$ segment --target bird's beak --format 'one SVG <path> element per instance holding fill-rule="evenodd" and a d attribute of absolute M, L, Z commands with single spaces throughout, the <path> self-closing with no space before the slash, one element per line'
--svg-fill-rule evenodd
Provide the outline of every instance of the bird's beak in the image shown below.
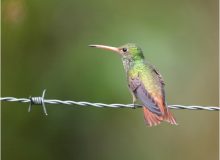
<path fill-rule="evenodd" d="M 120 49 L 116 47 L 107 46 L 103 45 L 89 45 L 89 47 L 94 47 L 103 49 L 113 51 L 119 54 L 120 56 L 121 54 Z"/>

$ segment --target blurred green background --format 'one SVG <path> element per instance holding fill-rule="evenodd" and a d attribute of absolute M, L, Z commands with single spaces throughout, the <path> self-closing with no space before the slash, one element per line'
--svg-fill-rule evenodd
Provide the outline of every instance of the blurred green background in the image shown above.
<path fill-rule="evenodd" d="M 112 103 L 131 103 L 132 99 L 127 87 L 124 71 L 119 57 L 113 53 L 87 47 L 91 43 L 103 44 L 115 46 L 119 46 L 129 42 L 135 42 L 143 49 L 146 59 L 157 67 L 164 77 L 166 84 L 166 96 L 169 104 L 212 106 L 218 106 L 218 0 L 185 0 L 181 1 L 169 0 L 165 1 L 161 0 L 113 0 L 91 0 L 48 0 L 44 1 L 34 0 L 2 0 L 2 96 L 26 97 L 41 95 L 43 89 L 47 89 L 46 98 L 55 99 Z M 172 110 L 179 124 L 178 126 L 170 126 L 166 122 L 157 127 L 149 128 L 145 126 L 142 110 L 100 108 L 58 105 L 47 105 L 49 116 L 44 116 L 41 107 L 34 106 L 31 113 L 27 112 L 28 104 L 2 102 L 2 159 L 7 160 L 21 159 L 26 160 L 66 159 L 115 160 L 132 160 L 136 159 L 141 160 L 149 159 L 160 160 L 198 160 L 218 160 L 218 112 L 181 110 Z"/>

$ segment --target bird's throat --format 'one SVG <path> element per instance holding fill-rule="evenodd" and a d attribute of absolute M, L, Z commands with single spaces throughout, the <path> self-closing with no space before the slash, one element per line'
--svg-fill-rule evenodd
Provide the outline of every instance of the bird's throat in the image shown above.
<path fill-rule="evenodd" d="M 131 66 L 132 68 L 134 64 L 133 60 L 125 58 L 122 58 L 123 65 L 126 72 L 126 73 L 130 70 Z"/>

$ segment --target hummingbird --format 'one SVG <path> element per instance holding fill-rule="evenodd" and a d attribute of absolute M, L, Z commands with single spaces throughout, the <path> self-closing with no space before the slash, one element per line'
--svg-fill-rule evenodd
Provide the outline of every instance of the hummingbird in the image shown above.
<path fill-rule="evenodd" d="M 135 103 L 138 99 L 143 105 L 144 118 L 147 125 L 151 127 L 151 126 L 155 126 L 159 124 L 163 121 L 167 121 L 169 123 L 173 125 L 178 125 L 175 119 L 167 106 L 165 98 L 165 92 L 164 88 L 165 84 L 163 79 L 161 75 L 156 68 L 147 61 L 144 56 L 141 48 L 136 45 L 137 44 L 129 43 L 119 47 L 115 47 L 103 45 L 88 45 L 91 47 L 99 48 L 112 51 L 117 53 L 121 57 L 126 74 L 127 78 L 128 86 L 133 99 L 134 108 L 135 107 Z"/>

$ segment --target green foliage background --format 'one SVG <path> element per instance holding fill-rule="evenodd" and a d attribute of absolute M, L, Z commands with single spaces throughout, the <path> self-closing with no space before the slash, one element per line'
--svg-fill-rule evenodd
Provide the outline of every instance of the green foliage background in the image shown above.
<path fill-rule="evenodd" d="M 33 0 L 2 0 L 2 96 L 27 97 L 40 95 L 43 89 L 47 89 L 46 98 L 50 99 L 54 98 L 66 100 L 87 101 L 109 103 L 131 103 L 131 97 L 128 91 L 125 76 L 121 62 L 118 56 L 110 52 L 87 47 L 87 45 L 96 43 L 117 46 L 130 42 L 136 42 L 144 51 L 145 57 L 161 71 L 166 83 L 166 96 L 169 104 L 213 106 L 218 106 L 218 0 L 185 0 L 181 1 L 169 0 L 165 1 L 161 0 L 105 0 L 101 1 L 95 0 L 49 0 L 45 1 Z M 11 103 L 2 103 L 2 159 L 7 160 L 21 159 L 26 160 L 62 159 L 119 160 L 125 159 L 130 160 L 136 159 L 141 160 L 145 159 L 166 160 L 176 159 L 181 160 L 218 160 L 218 112 L 204 111 L 173 110 L 179 126 L 171 126 L 165 123 L 157 127 L 149 128 L 144 125 L 142 109 L 117 109 L 56 105 L 47 105 L 49 116 L 43 116 L 41 107 L 35 106 L 31 113 L 27 112 L 27 104 Z"/>

